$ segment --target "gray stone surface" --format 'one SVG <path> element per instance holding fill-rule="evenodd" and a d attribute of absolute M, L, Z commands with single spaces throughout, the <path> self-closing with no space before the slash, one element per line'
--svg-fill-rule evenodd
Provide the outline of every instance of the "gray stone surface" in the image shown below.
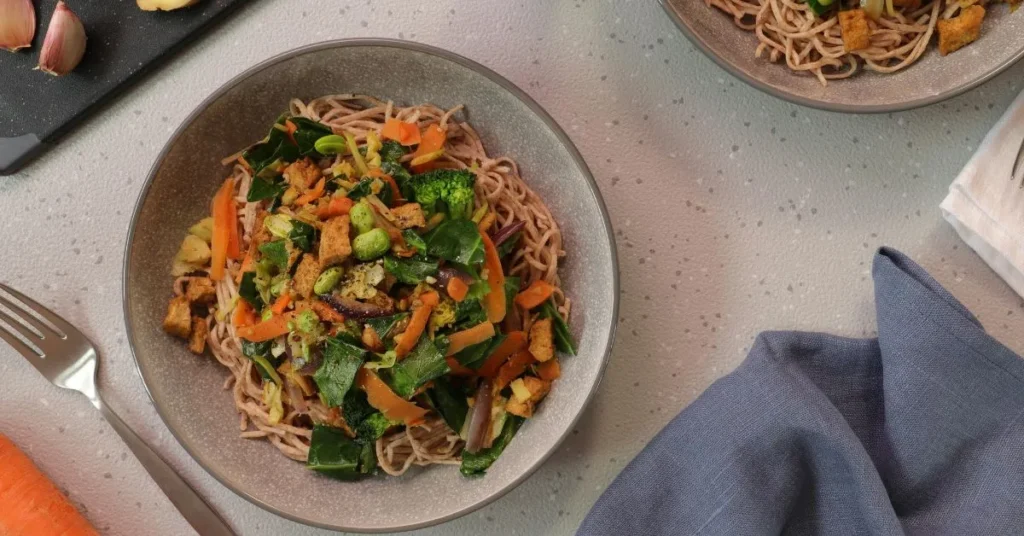
<path fill-rule="evenodd" d="M 243 534 L 323 534 L 266 513 L 223 488 L 189 459 L 159 421 L 135 372 L 122 329 L 120 278 L 123 244 L 132 206 L 154 157 L 175 127 L 209 92 L 252 64 L 299 45 L 332 38 L 364 36 L 399 37 L 447 48 L 491 67 L 527 91 L 562 124 L 590 164 L 611 210 L 619 244 L 623 290 L 619 338 L 601 390 L 570 439 L 535 476 L 492 506 L 421 534 L 570 534 L 607 484 L 659 429 L 712 382 L 738 365 L 757 332 L 764 329 L 813 329 L 855 336 L 874 333 L 869 266 L 874 248 L 885 243 L 909 253 L 972 309 L 992 333 L 1017 352 L 1024 351 L 1024 303 L 957 238 L 936 209 L 950 182 L 1021 87 L 1022 64 L 979 89 L 947 103 L 908 113 L 855 117 L 807 110 L 767 97 L 735 81 L 692 48 L 652 1 L 436 2 L 417 8 L 398 0 L 349 3 L 269 0 L 256 2 L 115 103 L 20 175 L 0 179 L 1 279 L 53 306 L 99 343 L 103 356 L 101 387 L 112 406 L 196 485 Z M 79 395 L 57 391 L 7 347 L 0 347 L 0 430 L 22 446 L 106 535 L 190 535 L 190 529 L 99 415 Z"/>

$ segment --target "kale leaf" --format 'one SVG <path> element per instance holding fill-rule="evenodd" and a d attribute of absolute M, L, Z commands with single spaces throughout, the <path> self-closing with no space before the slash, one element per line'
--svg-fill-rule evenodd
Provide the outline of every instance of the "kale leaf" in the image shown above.
<path fill-rule="evenodd" d="M 338 338 L 328 338 L 323 351 L 323 362 L 313 375 L 326 404 L 331 407 L 341 406 L 355 379 L 356 374 L 366 358 L 366 351 L 361 348 Z"/>
<path fill-rule="evenodd" d="M 391 274 L 401 282 L 412 285 L 416 285 L 423 281 L 427 277 L 436 275 L 439 267 L 437 261 L 430 261 L 414 259 L 399 259 L 389 255 L 384 260 L 384 269 Z"/>
<path fill-rule="evenodd" d="M 428 234 L 425 238 L 428 255 L 464 265 L 480 265 L 484 259 L 484 248 L 481 235 L 475 223 L 469 220 L 450 220 L 444 222 Z"/>
<path fill-rule="evenodd" d="M 463 452 L 460 471 L 463 475 L 470 476 L 483 474 L 498 458 L 517 432 L 524 420 L 521 416 L 508 415 L 501 432 L 494 440 L 491 447 L 481 450 L 476 453 Z"/>

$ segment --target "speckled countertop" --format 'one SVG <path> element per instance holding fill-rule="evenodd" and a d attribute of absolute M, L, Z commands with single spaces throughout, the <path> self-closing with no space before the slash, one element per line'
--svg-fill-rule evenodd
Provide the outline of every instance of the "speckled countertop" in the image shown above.
<path fill-rule="evenodd" d="M 233 495 L 195 464 L 169 434 L 151 406 L 133 365 L 123 330 L 120 289 L 122 250 L 131 210 L 151 163 L 173 130 L 200 101 L 228 79 L 257 62 L 294 47 L 326 39 L 363 36 L 404 38 L 447 48 L 489 66 L 528 92 L 565 128 L 592 168 L 613 216 L 622 267 L 622 301 L 619 337 L 601 390 L 569 440 L 532 478 L 492 506 L 421 534 L 564 534 L 572 532 L 606 485 L 671 417 L 742 360 L 754 336 L 763 329 L 812 329 L 856 336 L 873 334 L 874 324 L 869 266 L 874 249 L 886 243 L 909 253 L 972 309 L 991 332 L 1016 351 L 1024 351 L 1024 303 L 965 246 L 941 218 L 937 207 L 950 182 L 1021 87 L 1024 64 L 960 98 L 918 111 L 880 116 L 845 116 L 796 107 L 761 94 L 728 76 L 692 47 L 652 0 L 433 2 L 413 10 L 403 0 L 343 2 L 265 0 L 254 3 L 118 101 L 21 174 L 0 179 L 1 278 L 59 310 L 100 344 L 102 355 L 101 388 L 112 406 L 197 486 L 242 534 L 317 534 L 321 532 L 278 518 Z M 191 535 L 187 525 L 96 411 L 81 396 L 55 390 L 9 348 L 0 346 L 0 430 L 26 449 L 106 535 Z"/>

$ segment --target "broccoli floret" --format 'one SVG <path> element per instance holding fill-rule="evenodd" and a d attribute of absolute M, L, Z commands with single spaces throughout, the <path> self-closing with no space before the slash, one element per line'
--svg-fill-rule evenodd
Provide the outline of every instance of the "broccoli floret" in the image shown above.
<path fill-rule="evenodd" d="M 379 151 L 381 157 L 382 163 L 398 163 L 402 156 L 406 155 L 406 150 L 399 142 L 392 140 L 384 141 Z"/>
<path fill-rule="evenodd" d="M 439 210 L 439 202 L 443 202 L 449 217 L 453 219 L 467 219 L 471 217 L 473 207 L 475 174 L 467 170 L 438 169 L 426 173 L 415 175 L 409 181 L 415 200 L 430 214 Z"/>

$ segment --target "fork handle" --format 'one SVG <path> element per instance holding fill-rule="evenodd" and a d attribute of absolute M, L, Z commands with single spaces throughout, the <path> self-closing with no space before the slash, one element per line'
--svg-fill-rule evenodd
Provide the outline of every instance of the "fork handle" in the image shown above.
<path fill-rule="evenodd" d="M 230 527 L 217 513 L 158 453 L 151 448 L 108 406 L 97 396 L 93 401 L 104 417 L 132 451 L 154 480 L 193 528 L 202 536 L 235 536 L 235 532 Z"/>

